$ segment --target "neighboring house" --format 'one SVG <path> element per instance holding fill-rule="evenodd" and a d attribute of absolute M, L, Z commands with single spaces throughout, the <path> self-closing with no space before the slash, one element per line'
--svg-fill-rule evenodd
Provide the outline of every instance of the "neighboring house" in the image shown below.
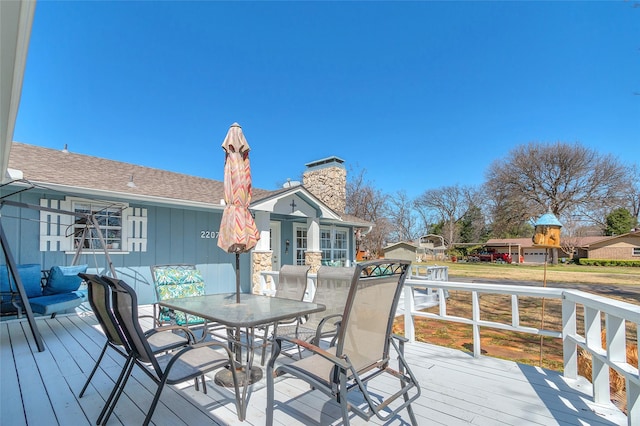
<path fill-rule="evenodd" d="M 421 237 L 415 242 L 408 242 L 404 241 L 391 244 L 383 248 L 384 258 L 390 258 L 408 260 L 414 262 L 424 262 L 436 260 L 444 260 L 446 247 L 444 244 L 444 240 L 441 236 L 434 234 L 428 234 Z"/>
<path fill-rule="evenodd" d="M 614 237 L 598 236 L 568 237 L 561 235 L 561 246 L 566 248 L 573 247 L 573 254 L 568 254 L 560 249 L 559 258 L 584 258 L 607 259 L 640 259 L 640 230 L 630 233 Z M 544 263 L 546 248 L 535 247 L 531 238 L 513 238 L 511 239 L 490 239 L 484 245 L 486 249 L 498 253 L 510 253 L 514 263 Z"/>
<path fill-rule="evenodd" d="M 196 264 L 204 276 L 208 292 L 230 292 L 235 290 L 235 256 L 220 249 L 216 243 L 224 206 L 223 182 L 69 152 L 13 142 L 6 173 L 10 176 L 0 190 L 1 222 L 17 263 L 40 263 L 43 268 L 71 263 L 80 244 L 83 252 L 75 263 L 86 263 L 100 273 L 110 269 L 105 251 L 96 233 L 72 215 L 10 205 L 6 200 L 70 212 L 95 213 L 105 238 L 108 255 L 118 275 L 136 288 L 142 303 L 153 302 L 150 265 L 174 263 Z M 370 229 L 371 224 L 345 214 L 346 171 L 339 157 L 330 158 L 307 164 L 303 184 L 272 191 L 254 188 L 251 207 L 261 238 L 253 251 L 240 255 L 242 291 L 255 291 L 259 286 L 259 275 L 261 270 L 278 270 L 282 264 L 310 264 L 315 271 L 321 264 L 350 265 L 355 261 L 355 234 L 358 229 Z M 329 176 L 334 187 L 324 183 Z"/>
<path fill-rule="evenodd" d="M 640 260 L 640 230 L 636 230 L 629 233 L 617 236 L 601 237 L 596 241 L 592 242 L 586 246 L 587 258 L 592 259 L 604 259 L 627 260 Z"/>
<path fill-rule="evenodd" d="M 384 258 L 406 260 L 413 262 L 417 262 L 418 245 L 411 242 L 397 242 L 389 245 L 383 248 Z"/>

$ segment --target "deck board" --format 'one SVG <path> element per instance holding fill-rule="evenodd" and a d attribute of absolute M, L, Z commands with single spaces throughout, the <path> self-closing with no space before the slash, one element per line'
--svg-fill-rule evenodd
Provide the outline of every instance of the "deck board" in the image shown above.
<path fill-rule="evenodd" d="M 406 357 L 422 386 L 422 395 L 413 405 L 419 424 L 450 425 L 625 425 L 627 418 L 612 405 L 599 406 L 590 401 L 591 384 L 585 380 L 568 381 L 556 372 L 489 357 L 473 358 L 469 353 L 423 343 L 406 344 Z M 101 351 L 105 339 L 92 313 L 84 309 L 73 315 L 60 315 L 53 319 L 37 319 L 46 349 L 38 353 L 26 321 L 0 321 L 0 416 L 3 424 L 20 425 L 91 425 L 95 421 L 121 369 L 124 358 L 109 349 L 83 398 L 77 396 Z M 265 379 L 251 386 L 246 421 L 237 420 L 233 391 L 215 385 L 209 380 L 207 394 L 195 390 L 192 382 L 166 387 L 152 420 L 153 425 L 263 425 L 265 421 L 266 395 Z M 337 404 L 298 379 L 278 378 L 276 383 L 274 424 L 284 426 L 341 424 L 340 410 Z M 122 397 L 109 421 L 109 425 L 141 424 L 155 392 L 155 383 L 136 367 Z M 404 411 L 387 422 L 372 418 L 371 424 L 406 425 L 409 415 Z M 385 381 L 371 384 L 371 392 L 383 392 L 389 387 Z M 351 424 L 364 426 L 365 420 L 352 416 Z M 150 313 L 150 307 L 141 307 L 143 311 Z"/>

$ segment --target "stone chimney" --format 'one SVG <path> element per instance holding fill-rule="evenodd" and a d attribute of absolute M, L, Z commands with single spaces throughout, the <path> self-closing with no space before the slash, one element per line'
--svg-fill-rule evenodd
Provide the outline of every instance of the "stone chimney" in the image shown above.
<path fill-rule="evenodd" d="M 344 214 L 346 206 L 346 170 L 344 166 L 344 160 L 334 156 L 308 163 L 305 165 L 307 168 L 303 175 L 303 183 L 304 187 L 339 214 Z"/>

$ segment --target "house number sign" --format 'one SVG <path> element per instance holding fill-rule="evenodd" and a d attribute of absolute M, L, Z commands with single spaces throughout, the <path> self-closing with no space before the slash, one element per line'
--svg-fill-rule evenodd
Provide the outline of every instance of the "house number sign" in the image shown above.
<path fill-rule="evenodd" d="M 201 230 L 200 233 L 200 237 L 203 239 L 217 239 L 219 235 L 219 231 Z"/>

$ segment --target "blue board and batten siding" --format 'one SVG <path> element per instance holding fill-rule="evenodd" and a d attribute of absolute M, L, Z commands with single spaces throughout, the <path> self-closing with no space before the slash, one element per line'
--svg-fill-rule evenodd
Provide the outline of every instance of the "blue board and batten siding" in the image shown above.
<path fill-rule="evenodd" d="M 207 293 L 235 292 L 235 255 L 226 252 L 219 248 L 215 237 L 221 223 L 222 211 L 212 211 L 138 204 L 129 201 L 129 208 L 145 208 L 147 215 L 147 234 L 146 251 L 110 252 L 110 256 L 119 278 L 123 279 L 136 289 L 140 303 L 152 303 L 155 299 L 150 270 L 150 265 L 184 263 L 195 264 L 201 272 L 205 281 Z M 4 205 L 0 212 L 3 227 L 13 255 L 18 264 L 29 263 L 40 263 L 45 270 L 55 265 L 69 265 L 74 257 L 73 253 L 58 251 L 40 251 L 40 211 Z M 83 254 L 77 263 L 89 264 L 89 272 L 106 273 L 109 269 L 103 252 L 99 251 Z M 9 198 L 13 200 L 38 206 L 41 198 L 65 198 L 34 191 L 29 191 Z M 241 286 L 243 292 L 248 292 L 250 288 L 250 253 L 240 254 Z M 0 262 L 5 263 L 3 257 Z"/>

